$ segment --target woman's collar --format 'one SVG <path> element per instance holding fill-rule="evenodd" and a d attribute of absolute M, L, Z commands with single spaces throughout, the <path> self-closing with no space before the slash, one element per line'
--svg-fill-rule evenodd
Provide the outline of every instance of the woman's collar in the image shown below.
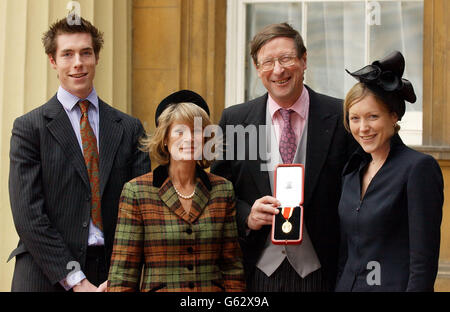
<path fill-rule="evenodd" d="M 354 153 L 353 153 L 344 169 L 343 174 L 344 175 L 354 171 L 355 169 L 359 170 L 361 166 L 364 166 L 373 159 L 370 154 L 365 152 L 360 145 Z M 404 144 L 400 137 L 398 132 L 391 137 L 390 142 L 390 148 L 389 153 L 385 161 L 387 161 L 391 156 L 399 147 L 404 146 Z"/>
<path fill-rule="evenodd" d="M 163 185 L 168 178 L 169 177 L 168 172 L 168 165 L 161 165 L 154 169 L 153 174 L 153 186 L 159 188 Z M 207 189 L 210 191 L 212 187 L 207 173 L 201 168 L 197 165 L 196 166 L 196 177 L 200 178 L 200 179 Z"/>

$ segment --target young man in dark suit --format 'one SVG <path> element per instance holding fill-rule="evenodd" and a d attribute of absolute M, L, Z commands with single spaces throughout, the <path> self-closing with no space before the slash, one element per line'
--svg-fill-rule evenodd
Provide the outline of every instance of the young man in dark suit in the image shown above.
<path fill-rule="evenodd" d="M 302 83 L 307 65 L 307 53 L 300 34 L 287 23 L 267 25 L 251 41 L 251 53 L 258 75 L 268 92 L 259 98 L 225 109 L 220 122 L 225 138 L 225 150 L 231 148 L 235 153 L 224 153 L 225 158 L 214 163 L 211 171 L 230 180 L 234 185 L 237 201 L 237 219 L 246 271 L 248 291 L 326 291 L 334 289 L 336 275 L 339 240 L 338 217 L 337 209 L 340 196 L 341 172 L 350 154 L 356 146 L 354 141 L 346 132 L 343 126 L 341 100 L 317 93 Z M 279 201 L 273 195 L 273 168 L 265 163 L 268 158 L 271 164 L 286 163 L 301 163 L 305 165 L 304 220 L 303 242 L 299 245 L 275 245 L 271 243 L 270 234 L 273 214 L 278 214 Z M 226 127 L 245 126 L 250 136 L 242 137 L 226 131 Z M 258 139 L 250 139 L 251 126 L 258 132 Z M 238 150 L 244 140 L 244 157 L 237 157 L 243 154 Z M 257 160 L 252 160 L 250 153 L 257 150 Z M 269 142 L 261 145 L 255 147 L 257 142 Z"/>
<path fill-rule="evenodd" d="M 81 19 L 77 25 L 62 19 L 51 26 L 42 39 L 52 68 L 56 70 L 60 84 L 57 94 L 43 105 L 15 120 L 11 138 L 9 187 L 11 207 L 16 229 L 20 238 L 18 246 L 9 257 L 16 259 L 11 291 L 101 291 L 105 290 L 118 211 L 119 198 L 125 182 L 150 171 L 149 155 L 137 149 L 144 130 L 139 120 L 123 113 L 103 102 L 97 95 L 93 82 L 103 40 L 102 33 L 88 21 Z"/>

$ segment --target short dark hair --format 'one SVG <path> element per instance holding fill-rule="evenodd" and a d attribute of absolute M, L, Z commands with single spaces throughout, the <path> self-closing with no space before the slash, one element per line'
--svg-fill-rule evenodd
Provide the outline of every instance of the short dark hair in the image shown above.
<path fill-rule="evenodd" d="M 250 43 L 250 53 L 255 64 L 258 64 L 257 55 L 262 46 L 272 39 L 279 37 L 285 37 L 293 39 L 295 43 L 297 51 L 297 57 L 301 58 L 307 50 L 305 46 L 302 38 L 298 31 L 293 28 L 292 26 L 285 22 L 283 23 L 275 24 L 271 24 L 266 26 L 259 32 L 255 35 Z"/>
<path fill-rule="evenodd" d="M 104 42 L 103 37 L 103 33 L 101 32 L 94 26 L 88 21 L 83 18 L 80 18 L 80 24 L 69 25 L 67 18 L 64 18 L 59 20 L 50 26 L 49 30 L 44 33 L 42 39 L 46 54 L 52 56 L 55 60 L 55 56 L 57 48 L 57 36 L 62 34 L 85 33 L 91 34 L 93 47 L 96 58 L 98 58 L 99 54 Z"/>

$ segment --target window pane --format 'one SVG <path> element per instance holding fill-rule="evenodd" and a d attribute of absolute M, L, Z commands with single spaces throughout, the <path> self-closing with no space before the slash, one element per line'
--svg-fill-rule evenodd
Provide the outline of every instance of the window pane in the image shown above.
<path fill-rule="evenodd" d="M 307 7 L 307 26 L 306 45 L 308 53 L 308 69 L 306 73 L 306 83 L 317 92 L 324 93 L 331 96 L 342 98 L 349 89 L 355 84 L 355 80 L 345 72 L 345 68 L 351 71 L 358 69 L 354 64 L 364 64 L 365 48 L 365 6 L 364 2 L 310 2 Z"/>
<path fill-rule="evenodd" d="M 264 3 L 260 4 L 247 4 L 246 47 L 246 62 L 245 75 L 246 79 L 245 94 L 245 100 L 253 99 L 264 94 L 266 90 L 257 75 L 256 69 L 254 68 L 252 59 L 250 55 L 250 51 L 249 44 L 255 34 L 263 28 L 264 26 L 275 23 L 287 22 L 300 32 L 302 21 L 301 16 L 302 14 L 301 3 Z"/>
<path fill-rule="evenodd" d="M 395 50 L 401 51 L 405 58 L 406 63 L 404 77 L 409 80 L 413 84 L 417 99 L 416 103 L 412 104 L 406 102 L 406 113 L 399 123 L 401 127 L 400 135 L 407 144 L 422 145 L 422 128 L 423 116 L 422 111 L 423 91 L 422 87 L 423 57 L 423 2 L 416 2 L 394 1 L 392 2 L 379 2 L 380 6 L 380 16 L 379 25 L 372 25 L 370 28 L 370 45 L 369 54 L 371 60 L 378 59 Z"/>
<path fill-rule="evenodd" d="M 412 82 L 417 96 L 417 102 L 412 105 L 407 105 L 407 111 L 422 111 L 422 88 L 423 48 L 423 2 L 407 2 L 396 1 L 392 2 L 380 2 L 380 25 L 374 25 L 370 27 L 370 60 L 379 59 L 394 50 L 400 50 L 404 56 L 406 64 L 404 77 Z"/>

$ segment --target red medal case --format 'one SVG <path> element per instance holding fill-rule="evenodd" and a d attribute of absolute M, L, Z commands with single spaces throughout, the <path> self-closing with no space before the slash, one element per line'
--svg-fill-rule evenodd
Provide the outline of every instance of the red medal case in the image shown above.
<path fill-rule="evenodd" d="M 278 245 L 301 244 L 303 233 L 303 207 L 302 207 L 304 196 L 304 166 L 301 164 L 280 164 L 275 168 L 274 177 L 274 195 L 281 203 L 281 207 L 278 208 L 280 212 L 273 216 L 272 231 L 272 243 Z M 283 215 L 283 208 L 285 208 L 286 215 L 288 215 L 286 209 L 289 208 L 293 209 L 292 214 L 288 221 L 292 225 L 283 227 L 283 225 L 287 221 Z M 290 227 L 290 231 L 286 231 Z"/>

